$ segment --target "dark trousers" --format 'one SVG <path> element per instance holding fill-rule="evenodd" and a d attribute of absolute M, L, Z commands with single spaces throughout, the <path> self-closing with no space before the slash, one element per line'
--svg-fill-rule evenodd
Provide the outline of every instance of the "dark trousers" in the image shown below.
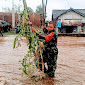
<path fill-rule="evenodd" d="M 63 33 L 63 28 L 58 27 L 58 31 L 59 33 Z"/>
<path fill-rule="evenodd" d="M 62 28 L 58 27 L 58 32 L 61 33 L 61 29 Z"/>
<path fill-rule="evenodd" d="M 45 65 L 44 68 L 44 74 L 45 72 L 48 76 L 53 77 L 54 77 L 55 71 L 57 66 L 56 62 L 57 64 L 56 59 L 57 61 L 57 54 L 47 53 L 45 50 L 43 53 L 43 62 L 46 63 L 47 63 L 48 69 L 46 69 Z M 42 70 L 42 60 L 40 55 L 39 60 L 39 65 L 41 72 Z"/>

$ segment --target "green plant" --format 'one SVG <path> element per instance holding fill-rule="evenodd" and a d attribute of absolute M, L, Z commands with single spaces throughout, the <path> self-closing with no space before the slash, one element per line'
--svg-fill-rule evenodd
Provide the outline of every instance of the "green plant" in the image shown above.
<path fill-rule="evenodd" d="M 14 45 L 13 48 L 17 48 L 15 47 L 21 46 L 20 41 L 21 37 L 24 36 L 28 36 L 28 43 L 27 41 L 28 50 L 27 55 L 25 55 L 22 61 L 20 61 L 22 65 L 22 67 L 20 68 L 23 72 L 22 75 L 24 73 L 28 75 L 28 76 L 32 76 L 33 73 L 35 68 L 37 67 L 33 64 L 37 64 L 35 65 L 39 66 L 38 63 L 38 57 L 35 57 L 41 55 L 39 53 L 40 49 L 38 48 L 42 48 L 40 46 L 40 42 L 45 42 L 43 40 L 39 39 L 36 35 L 36 33 L 32 33 L 32 31 L 29 25 L 25 25 L 26 19 L 26 17 L 24 23 L 22 21 L 20 24 L 21 28 L 22 28 L 18 35 L 17 36 L 14 41 Z M 38 30 L 37 33 L 43 33 L 43 31 L 42 30 Z M 24 14 L 23 16 L 25 16 Z M 16 45 L 17 43 L 17 46 Z"/>
<path fill-rule="evenodd" d="M 38 68 L 39 64 L 38 66 L 39 63 L 39 59 L 38 56 L 40 56 L 39 51 L 41 54 L 42 50 L 40 49 L 44 47 L 39 44 L 42 42 L 44 42 L 44 40 L 39 39 L 36 35 L 36 33 L 32 33 L 32 31 L 30 26 L 25 23 L 29 21 L 30 21 L 28 15 L 29 15 L 28 12 L 27 8 L 25 4 L 26 4 L 25 0 L 23 0 L 24 6 L 24 10 L 22 14 L 23 20 L 20 22 L 21 30 L 17 36 L 14 41 L 14 45 L 13 48 L 17 48 L 15 47 L 21 46 L 20 41 L 21 37 L 23 36 L 27 36 L 27 38 L 28 42 L 27 40 L 28 52 L 27 53 L 22 60 L 23 61 L 20 61 L 22 65 L 23 66 L 19 69 L 23 71 L 22 74 L 23 76 L 23 72 L 24 73 L 29 76 L 31 77 L 34 75 L 32 75 L 34 71 L 35 67 L 36 68 L 35 64 L 36 64 Z M 37 33 L 38 34 L 39 32 L 39 34 L 44 32 L 42 30 L 38 30 Z"/>

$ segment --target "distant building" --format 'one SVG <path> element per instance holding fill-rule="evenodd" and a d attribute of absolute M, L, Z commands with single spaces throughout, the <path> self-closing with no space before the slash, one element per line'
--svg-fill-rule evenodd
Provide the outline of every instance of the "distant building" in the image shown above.
<path fill-rule="evenodd" d="M 63 22 L 62 23 L 62 27 L 61 28 L 63 29 L 62 33 L 85 33 L 85 9 L 75 9 L 71 8 L 67 10 L 53 10 L 52 13 L 52 20 L 57 27 L 58 20 L 59 21 Z"/>
<path fill-rule="evenodd" d="M 12 25 L 12 13 L 4 13 L 4 22 L 5 21 Z M 17 25 L 18 19 L 18 14 L 15 13 L 15 27 Z M 0 20 L 3 20 L 3 13 L 1 11 L 0 14 Z"/>
<path fill-rule="evenodd" d="M 32 21 L 33 25 L 38 26 L 36 27 L 40 27 L 41 26 L 43 21 L 42 14 L 43 13 L 29 13 L 30 20 Z M 12 13 L 4 13 L 4 20 L 12 25 Z M 18 15 L 19 14 L 15 13 L 15 27 L 19 21 L 18 19 Z M 3 20 L 3 15 L 1 11 L 0 14 L 0 20 Z"/>
<path fill-rule="evenodd" d="M 42 13 L 29 13 L 30 20 L 32 21 L 33 25 L 38 26 L 36 27 L 41 27 L 41 26 L 43 23 L 43 18 Z"/>

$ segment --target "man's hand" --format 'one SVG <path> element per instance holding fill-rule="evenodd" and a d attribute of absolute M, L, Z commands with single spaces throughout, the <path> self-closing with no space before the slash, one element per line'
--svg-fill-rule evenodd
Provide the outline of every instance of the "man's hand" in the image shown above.
<path fill-rule="evenodd" d="M 32 22 L 31 21 L 27 21 L 26 23 L 25 21 L 25 25 L 27 25 L 32 26 Z"/>
<path fill-rule="evenodd" d="M 31 27 L 32 32 L 36 32 L 36 29 L 33 27 Z"/>
<path fill-rule="evenodd" d="M 44 26 L 40 27 L 43 29 L 46 29 L 46 27 Z"/>

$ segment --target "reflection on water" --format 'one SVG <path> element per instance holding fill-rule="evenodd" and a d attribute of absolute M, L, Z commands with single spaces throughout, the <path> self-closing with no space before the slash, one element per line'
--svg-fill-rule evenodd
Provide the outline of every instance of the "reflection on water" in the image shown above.
<path fill-rule="evenodd" d="M 54 79 L 53 78 L 49 78 L 47 77 L 45 78 L 40 81 L 36 82 L 32 80 L 33 81 L 29 80 L 31 81 L 28 80 L 23 82 L 23 85 L 56 85 L 54 83 Z"/>
<path fill-rule="evenodd" d="M 21 73 L 22 73 L 19 69 L 20 66 L 21 68 L 21 64 L 18 61 L 22 60 L 23 56 L 26 54 L 27 50 L 26 42 L 25 38 L 23 38 L 22 47 L 21 47 L 14 49 L 13 50 L 13 45 L 14 37 L 16 36 L 10 36 L 6 37 L 0 37 L 0 85 L 85 85 L 85 37 L 69 37 L 71 36 L 65 37 L 58 37 L 58 46 L 59 52 L 57 64 L 57 68 L 55 73 L 55 77 L 53 78 L 48 78 L 48 77 L 44 79 L 43 79 L 40 81 L 36 82 L 32 80 L 27 79 L 25 75 L 22 77 L 21 78 Z"/>

